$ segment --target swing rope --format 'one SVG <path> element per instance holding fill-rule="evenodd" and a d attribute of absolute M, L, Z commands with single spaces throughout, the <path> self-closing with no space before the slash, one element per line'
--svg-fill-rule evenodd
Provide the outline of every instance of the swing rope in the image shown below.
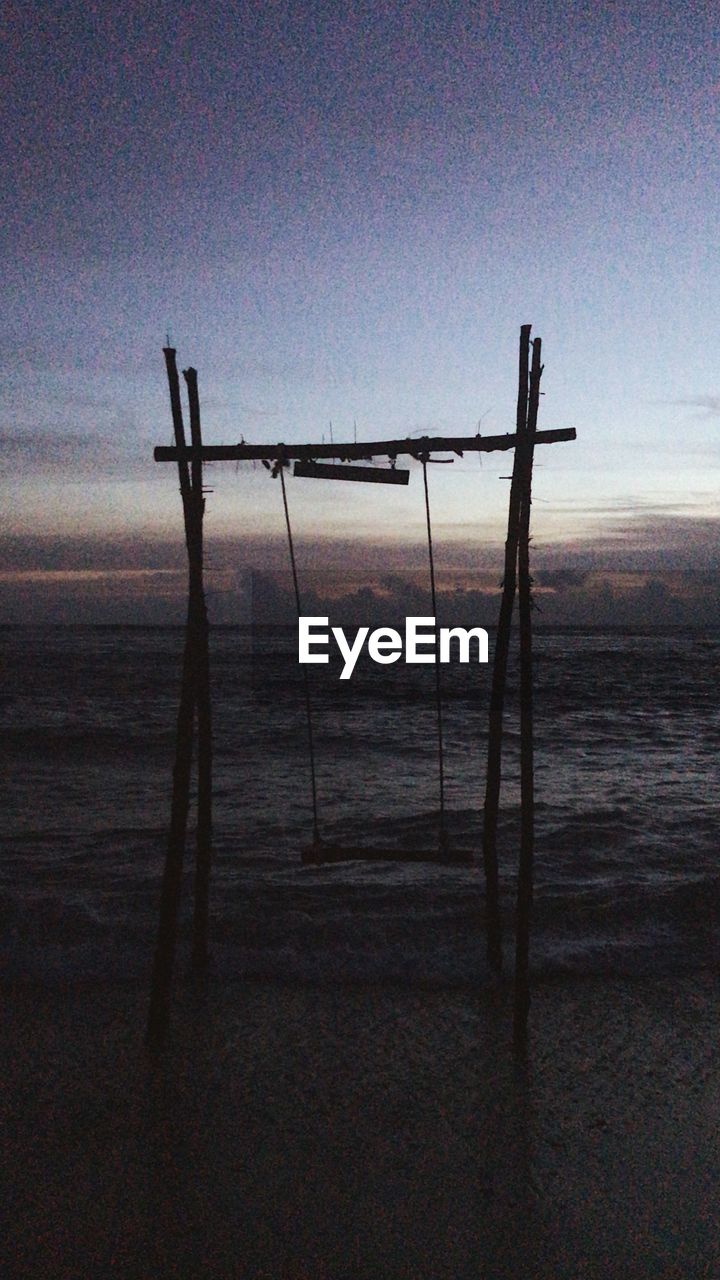
<path fill-rule="evenodd" d="M 444 788 L 444 754 L 440 665 L 436 659 L 435 666 L 436 710 L 438 743 L 440 844 L 442 849 L 446 843 Z M 430 576 L 432 611 L 437 625 L 436 591 L 433 546 L 427 473 L 428 455 L 422 455 L 421 459 L 423 470 Z"/>
<path fill-rule="evenodd" d="M 307 667 L 303 666 L 303 677 L 309 752 L 312 800 L 314 844 L 320 843 L 319 828 L 315 760 L 312 711 L 309 682 Z M 280 475 L 283 504 L 288 537 L 288 541 L 298 620 L 302 615 L 301 601 L 291 525 L 285 484 L 283 456 L 278 459 L 275 473 Z"/>

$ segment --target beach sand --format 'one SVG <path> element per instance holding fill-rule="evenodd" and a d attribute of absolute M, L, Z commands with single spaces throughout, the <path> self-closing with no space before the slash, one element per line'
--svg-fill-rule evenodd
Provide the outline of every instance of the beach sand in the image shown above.
<path fill-rule="evenodd" d="M 4 1200 L 11 1206 L 4 1275 L 36 1277 L 239 1277 L 289 1280 L 355 1277 L 442 1280 L 446 1277 L 717 1277 L 720 1273 L 720 1075 L 717 1052 L 720 978 L 703 974 L 671 979 L 539 981 L 533 993 L 528 1070 L 517 1070 L 510 1047 L 510 990 L 471 990 L 211 983 L 205 992 L 179 986 L 168 1050 L 154 1065 L 142 1047 L 147 991 L 125 987 L 6 991 L 3 1026 Z"/>

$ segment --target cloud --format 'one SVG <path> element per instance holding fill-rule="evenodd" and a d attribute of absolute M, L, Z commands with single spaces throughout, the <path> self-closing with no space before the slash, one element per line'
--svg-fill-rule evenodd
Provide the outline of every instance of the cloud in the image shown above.
<path fill-rule="evenodd" d="M 582 588 L 588 578 L 590 571 L 584 570 L 563 568 L 554 570 L 543 570 L 536 576 L 539 585 L 557 591 Z"/>
<path fill-rule="evenodd" d="M 552 577 L 543 571 L 537 576 L 544 589 L 537 599 L 539 624 L 548 626 L 569 625 L 588 627 L 625 627 L 647 629 L 662 627 L 681 627 L 691 630 L 701 628 L 716 629 L 720 624 L 719 572 L 659 570 L 653 572 L 610 569 L 598 569 L 585 572 L 577 582 L 563 574 L 551 587 Z"/>
<path fill-rule="evenodd" d="M 679 625 L 716 625 L 720 595 L 720 516 L 703 516 L 656 505 L 626 503 L 599 508 L 603 516 L 592 515 L 578 537 L 533 544 L 532 559 L 541 621 L 549 625 L 574 622 L 580 625 L 662 622 Z M 187 570 L 185 546 L 179 533 L 165 538 L 149 532 L 131 537 L 14 535 L 0 538 L 0 568 L 4 573 L 0 602 L 5 620 L 73 618 L 69 598 L 82 601 L 78 619 L 117 620 L 127 603 L 125 621 L 181 621 Z M 343 613 L 357 624 L 371 608 L 381 621 L 401 613 L 429 613 L 427 548 L 420 542 L 325 537 L 296 540 L 305 612 Z M 213 621 L 249 621 L 245 582 L 254 572 L 262 598 L 277 617 L 292 620 L 292 596 L 286 539 L 279 533 L 270 537 L 258 533 L 240 538 L 207 536 L 206 548 L 207 581 Z M 477 537 L 461 536 L 445 544 L 437 569 L 443 612 L 492 625 L 503 571 L 502 546 L 478 545 Z M 39 572 L 117 574 L 103 586 L 90 577 L 43 582 L 27 575 Z M 133 580 L 121 575 L 151 570 L 157 579 Z M 160 572 L 171 570 L 172 592 Z"/>
<path fill-rule="evenodd" d="M 656 402 L 675 406 L 691 408 L 699 411 L 694 415 L 696 419 L 704 420 L 720 416 L 720 395 L 698 395 L 682 399 Z"/>
<path fill-rule="evenodd" d="M 720 570 L 720 517 L 689 516 L 656 511 L 629 518 L 622 517 L 606 522 L 603 530 L 591 541 L 595 562 L 603 561 L 627 568 L 705 570 Z"/>
<path fill-rule="evenodd" d="M 262 407 L 241 401 L 231 401 L 211 394 L 203 396 L 202 405 L 203 414 L 216 413 L 226 415 L 235 422 L 242 423 L 245 427 L 249 424 L 262 424 L 266 422 L 279 419 L 282 415 L 280 410 Z"/>
<path fill-rule="evenodd" d="M 185 548 L 181 541 L 166 541 L 155 538 L 102 538 L 94 536 L 58 537 L 28 534 L 24 535 L 6 535 L 0 539 L 0 571 L 22 573 L 37 571 L 66 572 L 93 570 L 109 570 L 185 569 L 186 561 Z"/>
<path fill-rule="evenodd" d="M 136 427 L 128 421 L 111 432 L 90 433 L 42 428 L 23 429 L 14 431 L 0 430 L 0 448 L 7 471 L 24 477 L 47 475 L 81 476 L 88 478 L 108 477 L 125 478 L 147 475 L 146 449 L 138 443 Z"/>

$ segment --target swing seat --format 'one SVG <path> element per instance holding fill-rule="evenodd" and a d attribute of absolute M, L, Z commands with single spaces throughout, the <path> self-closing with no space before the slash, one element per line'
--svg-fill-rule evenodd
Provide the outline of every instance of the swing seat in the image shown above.
<path fill-rule="evenodd" d="M 303 865 L 314 865 L 333 864 L 351 861 L 417 863 L 428 863 L 445 866 L 470 866 L 474 864 L 473 854 L 467 851 L 453 850 L 439 846 L 433 850 L 386 848 L 375 846 L 349 846 L 319 841 L 302 848 L 301 857 Z"/>

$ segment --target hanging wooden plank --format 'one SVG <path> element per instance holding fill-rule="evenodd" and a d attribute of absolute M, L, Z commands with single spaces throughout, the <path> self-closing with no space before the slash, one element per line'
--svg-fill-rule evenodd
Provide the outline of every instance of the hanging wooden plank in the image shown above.
<path fill-rule="evenodd" d="M 344 464 L 321 463 L 300 460 L 295 462 L 293 472 L 296 477 L 385 484 L 408 485 L 410 471 L 394 468 L 385 468 Z"/>

